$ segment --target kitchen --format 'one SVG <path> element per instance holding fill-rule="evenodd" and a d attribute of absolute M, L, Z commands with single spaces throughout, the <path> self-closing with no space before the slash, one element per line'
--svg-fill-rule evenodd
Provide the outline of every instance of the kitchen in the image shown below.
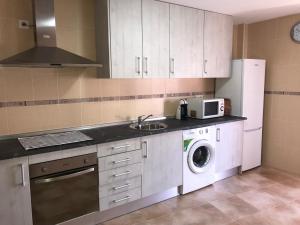
<path fill-rule="evenodd" d="M 254 224 L 300 224 L 300 200 L 298 116 L 299 77 L 300 5 L 296 0 L 242 3 L 235 0 L 225 2 L 176 0 L 168 1 L 140 0 L 0 0 L 0 136 L 0 225 L 60 224 L 64 225 L 81 224 L 87 225 L 132 224 L 217 224 L 233 225 Z"/>

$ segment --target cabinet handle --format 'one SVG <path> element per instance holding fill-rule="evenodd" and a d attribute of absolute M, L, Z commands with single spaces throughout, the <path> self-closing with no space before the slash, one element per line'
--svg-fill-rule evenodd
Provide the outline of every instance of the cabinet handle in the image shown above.
<path fill-rule="evenodd" d="M 114 177 L 118 177 L 126 175 L 131 174 L 131 171 L 126 171 L 126 172 L 118 174 L 115 174 L 113 175 Z"/>
<path fill-rule="evenodd" d="M 21 175 L 21 181 L 20 185 L 24 187 L 26 186 L 25 173 L 25 166 L 22 164 L 20 164 L 19 167 L 20 167 Z"/>
<path fill-rule="evenodd" d="M 144 158 L 148 158 L 148 142 L 146 141 L 141 142 L 145 145 L 145 154 L 143 156 Z"/>
<path fill-rule="evenodd" d="M 141 58 L 140 57 L 136 57 L 136 73 L 139 74 L 141 73 L 140 66 L 140 60 Z"/>
<path fill-rule="evenodd" d="M 128 145 L 124 145 L 115 147 L 113 145 L 112 150 L 117 150 L 123 148 L 127 148 L 131 146 L 132 145 L 126 144 Z"/>
<path fill-rule="evenodd" d="M 144 57 L 144 63 L 143 68 L 144 66 L 144 71 L 145 75 L 148 75 L 148 57 Z"/>
<path fill-rule="evenodd" d="M 216 139 L 217 142 L 220 142 L 220 128 L 217 128 Z"/>
<path fill-rule="evenodd" d="M 209 61 L 205 60 L 204 61 L 204 73 L 207 74 L 206 68 L 207 66 L 207 62 Z"/>
<path fill-rule="evenodd" d="M 126 184 L 121 186 L 115 187 L 113 187 L 113 190 L 117 190 L 125 188 L 130 186 L 130 183 L 128 183 Z"/>
<path fill-rule="evenodd" d="M 171 58 L 170 63 L 170 73 L 173 74 L 174 74 L 175 70 L 174 72 L 175 68 L 174 70 L 175 64 L 175 59 L 173 58 Z"/>
<path fill-rule="evenodd" d="M 131 198 L 130 196 L 126 196 L 126 197 L 116 200 L 113 200 L 113 203 L 118 203 L 124 201 L 125 201 Z"/>
<path fill-rule="evenodd" d="M 132 158 L 128 158 L 121 160 L 117 161 L 113 161 L 113 164 L 118 164 L 124 162 L 130 161 L 131 159 Z"/>

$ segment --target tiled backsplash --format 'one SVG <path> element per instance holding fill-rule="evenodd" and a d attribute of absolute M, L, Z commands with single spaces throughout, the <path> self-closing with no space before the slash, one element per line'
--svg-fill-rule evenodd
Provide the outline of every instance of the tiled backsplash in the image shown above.
<path fill-rule="evenodd" d="M 138 115 L 149 114 L 153 114 L 158 116 L 165 115 L 174 116 L 179 99 L 185 97 L 196 95 L 212 96 L 214 89 L 214 79 L 208 79 L 110 79 L 98 79 L 94 69 L 36 69 L 2 68 L 0 71 L 0 85 L 1 89 L 0 102 L 0 135 L 20 133 L 69 127 L 73 127 L 130 120 L 135 119 Z"/>

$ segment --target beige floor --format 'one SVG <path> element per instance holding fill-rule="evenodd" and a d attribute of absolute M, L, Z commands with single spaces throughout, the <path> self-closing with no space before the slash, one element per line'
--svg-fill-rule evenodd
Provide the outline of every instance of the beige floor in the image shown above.
<path fill-rule="evenodd" d="M 300 225 L 300 177 L 293 176 L 283 172 L 272 169 L 261 168 L 245 173 L 241 176 L 237 176 L 218 182 L 213 185 L 198 191 L 182 196 L 177 197 L 134 212 L 106 222 L 100 225 Z"/>

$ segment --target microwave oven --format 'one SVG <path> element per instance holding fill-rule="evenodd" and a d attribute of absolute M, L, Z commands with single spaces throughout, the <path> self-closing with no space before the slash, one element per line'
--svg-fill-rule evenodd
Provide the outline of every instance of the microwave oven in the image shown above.
<path fill-rule="evenodd" d="M 189 116 L 193 118 L 204 119 L 219 117 L 225 116 L 224 115 L 224 99 L 220 98 L 212 99 L 204 99 L 196 97 L 192 98 L 188 98 L 188 110 Z"/>

